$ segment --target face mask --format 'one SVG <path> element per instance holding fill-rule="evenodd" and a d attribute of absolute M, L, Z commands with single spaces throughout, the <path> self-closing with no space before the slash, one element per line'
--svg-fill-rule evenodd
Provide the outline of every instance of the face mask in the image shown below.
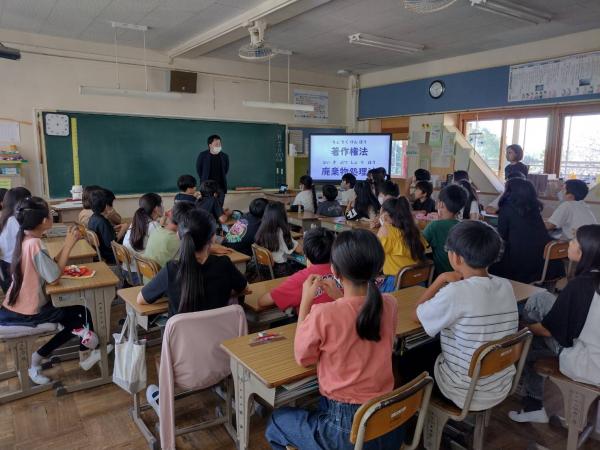
<path fill-rule="evenodd" d="M 558 200 L 561 202 L 564 201 L 564 192 L 562 190 L 557 193 Z"/>
<path fill-rule="evenodd" d="M 220 147 L 212 147 L 214 148 L 210 148 L 212 149 L 210 150 L 212 154 L 217 154 L 221 152 L 222 148 Z"/>
<path fill-rule="evenodd" d="M 342 285 L 341 280 L 334 275 L 332 275 L 335 282 L 336 282 L 337 286 L 341 287 Z"/>
<path fill-rule="evenodd" d="M 381 217 L 380 216 L 379 221 L 380 225 L 383 226 L 384 226 L 385 222 L 383 218 Z"/>
<path fill-rule="evenodd" d="M 378 200 L 380 204 L 381 206 L 385 200 L 384 196 L 380 195 L 378 196 Z"/>

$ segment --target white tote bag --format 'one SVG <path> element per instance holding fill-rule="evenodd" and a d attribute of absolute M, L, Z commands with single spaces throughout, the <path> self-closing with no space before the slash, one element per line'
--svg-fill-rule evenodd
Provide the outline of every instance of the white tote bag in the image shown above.
<path fill-rule="evenodd" d="M 136 327 L 131 325 L 132 322 L 128 314 L 120 334 L 113 334 L 115 341 L 115 358 L 113 374 L 113 382 L 126 391 L 131 394 L 135 394 L 146 387 L 147 379 L 145 352 L 146 340 L 138 341 Z"/>

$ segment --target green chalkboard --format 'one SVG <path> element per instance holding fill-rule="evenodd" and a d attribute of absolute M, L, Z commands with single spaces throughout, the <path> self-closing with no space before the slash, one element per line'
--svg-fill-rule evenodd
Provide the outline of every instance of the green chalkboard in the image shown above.
<path fill-rule="evenodd" d="M 212 134 L 221 135 L 223 143 L 223 151 L 229 155 L 230 165 L 228 184 L 230 190 L 238 186 L 258 186 L 266 188 L 276 187 L 285 182 L 285 125 L 221 121 L 65 112 L 59 112 L 77 120 L 77 135 L 81 185 L 97 184 L 109 188 L 117 194 L 139 194 L 147 192 L 177 192 L 176 180 L 181 174 L 192 174 L 197 178 L 195 164 L 198 154 L 207 148 L 206 139 Z M 44 133 L 47 177 L 50 198 L 68 198 L 71 187 L 74 183 L 72 137 L 49 136 Z"/>

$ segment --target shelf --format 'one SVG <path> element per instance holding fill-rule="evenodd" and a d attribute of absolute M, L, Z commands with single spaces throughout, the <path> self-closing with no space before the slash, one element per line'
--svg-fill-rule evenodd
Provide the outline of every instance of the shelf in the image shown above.
<path fill-rule="evenodd" d="M 0 165 L 8 165 L 17 164 L 21 164 L 25 161 L 21 160 L 10 161 L 6 160 L 0 160 Z"/>

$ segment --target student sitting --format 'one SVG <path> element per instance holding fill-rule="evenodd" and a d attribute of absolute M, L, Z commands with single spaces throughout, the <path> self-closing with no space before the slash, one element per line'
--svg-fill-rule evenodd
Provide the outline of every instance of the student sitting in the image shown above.
<path fill-rule="evenodd" d="M 343 286 L 344 296 L 335 301 L 312 306 L 318 291 L 326 288 L 319 275 L 311 275 L 304 283 L 294 344 L 295 359 L 299 365 L 306 366 L 316 364 L 321 397 L 317 411 L 286 407 L 275 409 L 267 426 L 265 436 L 273 449 L 286 449 L 286 444 L 301 449 L 351 449 L 350 432 L 355 413 L 361 405 L 376 397 L 390 392 L 394 386 L 394 377 L 392 371 L 392 351 L 397 321 L 397 305 L 395 299 L 378 291 L 374 280 L 381 270 L 384 262 L 383 249 L 373 233 L 364 229 L 341 232 L 334 242 L 331 254 L 333 273 Z M 391 449 L 400 448 L 405 433 L 402 427 L 369 442 L 369 448 Z"/>
<path fill-rule="evenodd" d="M 379 191 L 378 200 L 381 206 L 386 200 L 394 198 L 398 198 L 400 194 L 398 185 L 390 180 L 384 180 L 379 186 Z"/>
<path fill-rule="evenodd" d="M 565 182 L 563 187 L 558 194 L 561 203 L 545 223 L 547 229 L 552 230 L 559 228 L 562 230 L 561 239 L 569 240 L 573 238 L 577 229 L 582 225 L 597 224 L 597 220 L 589 206 L 584 200 L 589 191 L 585 181 L 572 179 Z"/>
<path fill-rule="evenodd" d="M 217 224 L 225 224 L 231 215 L 230 210 L 224 210 L 221 206 L 218 199 L 219 192 L 217 183 L 212 180 L 206 180 L 201 183 L 200 188 L 201 198 L 196 202 L 197 207 L 206 211 L 214 217 Z"/>
<path fill-rule="evenodd" d="M 526 178 L 528 174 L 529 167 L 521 162 L 523 158 L 524 154 L 523 149 L 519 144 L 513 144 L 506 147 L 506 157 L 509 163 L 505 168 L 505 179 L 508 179 L 510 174 L 514 172 L 518 172 L 522 173 Z"/>
<path fill-rule="evenodd" d="M 11 268 L 17 235 L 19 231 L 19 224 L 15 216 L 16 207 L 19 202 L 31 196 L 31 192 L 27 189 L 23 187 L 16 187 L 10 189 L 5 196 L 3 208 L 0 215 L 0 288 L 6 293 L 12 281 L 11 274 Z"/>
<path fill-rule="evenodd" d="M 178 226 L 178 233 L 181 239 L 181 250 L 178 260 L 169 261 L 150 282 L 143 287 L 137 298 L 138 304 L 150 304 L 167 295 L 169 316 L 184 313 L 209 310 L 227 306 L 231 297 L 240 295 L 247 288 L 247 281 L 227 256 L 216 256 L 209 253 L 217 229 L 215 219 L 204 210 L 195 209 L 188 212 Z M 159 387 L 151 384 L 146 391 L 147 401 L 158 411 Z"/>
<path fill-rule="evenodd" d="M 351 173 L 345 173 L 342 177 L 340 186 L 341 190 L 339 202 L 342 206 L 346 207 L 350 203 L 354 202 L 356 195 L 354 191 L 354 187 L 356 183 L 356 177 Z"/>
<path fill-rule="evenodd" d="M 270 251 L 272 255 L 274 263 L 274 273 L 276 278 L 290 275 L 296 271 L 295 265 L 286 258 L 293 253 L 302 253 L 302 247 L 299 243 L 292 239 L 284 204 L 280 202 L 270 202 L 266 207 L 260 226 L 256 234 L 256 243 Z"/>
<path fill-rule="evenodd" d="M 485 207 L 485 212 L 488 214 L 497 214 L 499 210 L 499 202 L 503 194 L 500 194 Z M 520 172 L 516 171 L 510 173 L 506 179 L 505 185 L 508 180 L 514 178 L 526 179 L 526 176 Z"/>
<path fill-rule="evenodd" d="M 487 268 L 497 259 L 502 247 L 502 241 L 494 228 L 480 221 L 466 221 L 456 225 L 450 230 L 446 244 L 450 263 L 454 271 L 441 274 L 425 292 L 419 301 L 413 317 L 422 324 L 427 334 L 433 337 L 440 333 L 441 351 L 435 362 L 434 371 L 436 384 L 440 391 L 458 407 L 463 407 L 471 380 L 468 375 L 470 362 L 476 349 L 487 342 L 500 339 L 517 331 L 518 327 L 517 303 L 511 283 L 505 279 L 489 276 Z M 515 368 L 511 366 L 489 377 L 482 377 L 477 384 L 471 405 L 472 410 L 490 409 L 504 399 L 511 388 L 511 380 L 515 373 Z"/>
<path fill-rule="evenodd" d="M 478 220 L 480 215 L 479 202 L 478 196 L 476 191 L 472 184 L 467 180 L 462 179 L 457 183 L 464 187 L 468 194 L 467 201 L 461 215 L 463 220 Z"/>
<path fill-rule="evenodd" d="M 90 218 L 87 227 L 98 235 L 100 255 L 107 264 L 115 264 L 115 259 L 111 245 L 111 241 L 120 241 L 128 228 L 121 228 L 117 235 L 113 226 L 103 214 L 109 210 L 107 196 L 104 190 L 95 190 L 90 193 L 90 201 L 93 214 Z"/>
<path fill-rule="evenodd" d="M 227 306 L 231 297 L 243 292 L 247 285 L 247 281 L 227 256 L 218 256 L 210 254 L 210 250 L 216 231 L 216 222 L 206 211 L 195 209 L 185 214 L 178 226 L 178 234 L 181 240 L 181 248 L 179 258 L 168 262 L 150 282 L 143 287 L 137 299 L 138 304 L 150 304 L 166 295 L 169 302 L 169 316 L 181 313 L 201 311 Z"/>
<path fill-rule="evenodd" d="M 116 198 L 114 193 L 110 189 L 102 188 L 105 192 L 107 200 L 107 204 L 108 208 L 104 215 L 119 232 L 121 228 L 125 228 L 126 231 L 129 224 L 123 224 L 122 219 L 119 213 L 114 209 L 113 204 Z"/>
<path fill-rule="evenodd" d="M 176 204 L 173 208 L 164 226 L 158 228 L 149 235 L 143 254 L 143 256 L 157 262 L 161 267 L 165 266 L 167 262 L 175 258 L 180 248 L 180 241 L 177 233 L 179 223 L 181 223 L 187 214 L 195 208 L 192 203 L 183 201 Z"/>
<path fill-rule="evenodd" d="M 528 422 L 547 423 L 549 419 L 543 406 L 543 395 L 544 379 L 534 369 L 535 362 L 539 359 L 559 356 L 560 372 L 575 381 L 600 386 L 600 329 L 598 325 L 600 321 L 600 225 L 584 225 L 577 229 L 576 236 L 569 243 L 568 256 L 571 261 L 577 263 L 575 276 L 560 293 L 556 298 L 547 291 L 529 298 L 524 309 L 524 321 L 531 322 L 528 326 L 534 336 L 523 373 L 523 377 L 526 396 L 522 398 L 522 411 L 511 411 L 508 416 L 516 422 Z"/>
<path fill-rule="evenodd" d="M 260 226 L 268 200 L 264 198 L 259 198 L 252 200 L 249 206 L 249 213 L 244 215 L 241 219 L 237 220 L 230 228 L 223 242 L 223 245 L 250 256 L 252 256 L 252 251 L 251 247 L 255 240 L 257 231 Z"/>
<path fill-rule="evenodd" d="M 419 212 L 424 214 L 428 214 L 436 211 L 436 207 L 435 202 L 431 197 L 433 190 L 433 185 L 428 181 L 418 181 L 415 185 L 415 189 L 414 194 L 415 200 L 412 205 L 412 210 L 415 212 Z"/>
<path fill-rule="evenodd" d="M 425 259 L 425 248 L 427 244 L 415 222 L 411 213 L 409 204 L 405 197 L 387 199 L 382 205 L 380 217 L 381 226 L 377 234 L 385 253 L 385 262 L 383 268 L 385 279 L 380 288 L 381 292 L 394 292 L 397 275 L 402 268 L 415 264 Z"/>
<path fill-rule="evenodd" d="M 431 182 L 431 175 L 429 171 L 425 169 L 420 168 L 415 170 L 413 176 L 408 178 L 408 183 L 405 184 L 405 192 L 402 194 L 405 196 L 411 201 L 415 201 L 415 196 L 411 192 L 411 188 L 415 188 L 417 182 L 424 181 Z"/>
<path fill-rule="evenodd" d="M 356 198 L 354 202 L 349 205 L 345 215 L 348 220 L 371 219 L 375 218 L 379 211 L 380 205 L 375 195 L 374 195 L 368 182 L 364 181 L 357 181 L 354 189 L 356 194 Z"/>
<path fill-rule="evenodd" d="M 551 239 L 545 227 L 541 214 L 544 205 L 538 200 L 536 190 L 530 181 L 512 177 L 506 184 L 505 191 L 499 203 L 498 230 L 505 244 L 504 252 L 500 261 L 491 268 L 491 273 L 500 276 L 525 283 L 530 283 L 540 279 L 544 264 L 544 248 Z M 550 262 L 548 273 L 548 278 L 558 278 L 564 274 L 563 262 L 555 260 Z"/>
<path fill-rule="evenodd" d="M 163 214 L 162 199 L 159 194 L 152 193 L 148 193 L 139 198 L 139 207 L 134 214 L 131 226 L 126 233 L 123 240 L 123 245 L 128 249 L 131 254 L 140 254 L 144 251 L 150 235 L 157 230 L 161 228 L 158 220 Z M 135 284 L 139 283 L 136 266 L 132 265 L 132 280 Z M 126 266 L 122 269 L 126 270 Z"/>
<path fill-rule="evenodd" d="M 13 281 L 0 309 L 0 325 L 23 325 L 33 327 L 43 323 L 59 323 L 64 327 L 46 343 L 32 354 L 31 365 L 28 371 L 29 377 L 36 384 L 50 384 L 52 380 L 41 374 L 41 366 L 44 359 L 49 358 L 52 352 L 73 338 L 72 330 L 84 327 L 88 314 L 82 306 L 69 306 L 55 309 L 45 291 L 46 285 L 57 283 L 67 263 L 70 252 L 81 236 L 76 228 L 71 228 L 66 235 L 64 245 L 55 261 L 49 256 L 41 238 L 44 233 L 52 227 L 52 218 L 48 205 L 43 199 L 36 197 L 29 197 L 17 203 L 15 218 L 19 225 L 19 229 L 16 239 L 14 254 L 14 263 L 11 269 Z M 99 350 L 96 350 L 80 363 L 83 369 L 88 369 L 99 360 Z M 88 348 L 79 346 L 83 356 Z"/>
<path fill-rule="evenodd" d="M 335 237 L 333 232 L 320 227 L 311 229 L 307 231 L 304 237 L 303 249 L 307 259 L 307 268 L 300 271 L 291 276 L 277 287 L 270 292 L 264 294 L 258 301 L 259 306 L 269 306 L 274 304 L 280 309 L 284 311 L 289 308 L 293 308 L 297 311 L 300 305 L 302 294 L 302 287 L 304 282 L 313 275 L 317 275 L 323 280 L 330 280 L 334 283 L 330 262 L 331 250 Z M 332 297 L 327 293 L 332 291 L 329 289 L 322 289 L 317 292 L 313 303 L 322 303 L 332 301 Z"/>
<path fill-rule="evenodd" d="M 186 202 L 195 203 L 199 197 L 199 194 L 196 189 L 196 179 L 191 175 L 182 175 L 177 179 L 177 184 L 179 191 L 175 196 L 174 201 L 176 203 L 184 201 Z"/>
<path fill-rule="evenodd" d="M 316 213 L 323 216 L 330 217 L 338 217 L 344 215 L 344 211 L 342 207 L 336 199 L 338 195 L 338 191 L 336 187 L 330 184 L 325 184 L 322 189 L 322 193 L 326 200 L 320 203 L 319 204 Z"/>
<path fill-rule="evenodd" d="M 82 197 L 82 204 L 83 208 L 79 213 L 77 222 L 82 225 L 88 227 L 89 220 L 93 213 L 91 209 L 90 195 L 93 191 L 103 189 L 97 185 L 88 185 L 83 188 Z"/>
<path fill-rule="evenodd" d="M 386 180 L 386 173 L 385 169 L 381 168 L 374 169 L 370 169 L 367 173 L 367 183 L 368 183 L 372 193 L 377 200 L 379 196 L 381 184 Z"/>
<path fill-rule="evenodd" d="M 468 194 L 462 186 L 455 184 L 450 184 L 440 191 L 437 207 L 439 220 L 430 222 L 423 231 L 423 235 L 431 248 L 434 262 L 436 275 L 453 270 L 448 259 L 448 255 L 445 249 L 446 240 L 451 229 L 459 222 L 456 217 L 463 208 L 466 203 Z"/>
<path fill-rule="evenodd" d="M 301 192 L 298 193 L 295 198 L 292 205 L 297 206 L 302 206 L 303 210 L 307 212 L 315 213 L 317 209 L 317 199 L 315 189 L 312 178 L 307 175 L 303 175 L 305 176 L 300 177 L 300 188 Z"/>

